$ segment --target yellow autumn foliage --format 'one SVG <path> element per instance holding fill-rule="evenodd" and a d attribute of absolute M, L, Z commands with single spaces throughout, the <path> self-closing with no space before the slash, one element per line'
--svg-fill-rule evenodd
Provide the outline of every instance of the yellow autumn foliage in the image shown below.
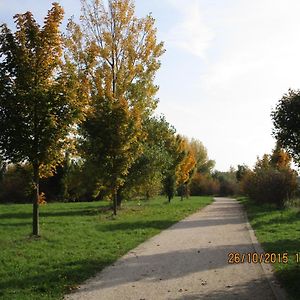
<path fill-rule="evenodd" d="M 187 138 L 181 137 L 181 141 L 179 145 L 180 151 L 184 151 L 185 155 L 182 160 L 181 163 L 177 166 L 176 171 L 176 184 L 179 186 L 183 184 L 188 182 L 196 166 L 196 161 L 195 154 Z"/>

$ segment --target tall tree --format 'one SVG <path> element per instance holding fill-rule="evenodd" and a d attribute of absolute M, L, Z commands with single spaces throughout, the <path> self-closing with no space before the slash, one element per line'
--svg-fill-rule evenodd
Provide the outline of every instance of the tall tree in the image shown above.
<path fill-rule="evenodd" d="M 85 66 L 91 82 L 91 95 L 93 109 L 82 127 L 83 147 L 86 159 L 92 162 L 97 169 L 99 178 L 111 190 L 114 206 L 114 215 L 117 211 L 117 196 L 119 188 L 123 185 L 130 168 L 142 151 L 141 142 L 145 137 L 142 121 L 152 113 L 156 106 L 157 101 L 155 97 L 158 87 L 153 84 L 155 74 L 160 66 L 159 58 L 164 52 L 162 43 L 158 43 L 156 39 L 156 30 L 154 26 L 154 20 L 150 15 L 144 18 L 138 19 L 134 14 L 136 9 L 132 0 L 109 0 L 107 4 L 100 0 L 82 0 L 82 30 L 72 20 L 69 24 L 68 42 L 70 46 L 72 58 L 77 64 Z M 87 58 L 93 58 L 92 63 L 86 63 Z"/>
<path fill-rule="evenodd" d="M 215 161 L 210 159 L 209 159 L 206 147 L 204 146 L 202 142 L 196 139 L 191 139 L 190 144 L 190 148 L 191 148 L 196 160 L 196 168 L 198 173 L 209 175 L 212 173 L 212 169 L 213 169 L 215 165 Z"/>
<path fill-rule="evenodd" d="M 287 94 L 284 95 L 275 108 L 272 113 L 271 116 L 273 120 L 274 127 L 273 132 L 274 137 L 277 139 L 278 144 L 286 150 L 293 158 L 296 163 L 300 166 L 300 91 L 289 90 Z"/>
<path fill-rule="evenodd" d="M 128 195 L 145 196 L 147 199 L 157 193 L 161 192 L 162 182 L 166 172 L 173 164 L 173 153 L 170 153 L 170 144 L 174 142 L 175 130 L 166 120 L 163 116 L 158 117 L 151 117 L 144 122 L 144 129 L 147 135 L 146 139 L 143 143 L 143 153 L 134 163 L 130 169 L 124 185 L 124 193 Z"/>
<path fill-rule="evenodd" d="M 179 188 L 182 199 L 184 194 L 188 197 L 188 193 L 189 185 L 196 172 L 203 175 L 210 176 L 215 163 L 214 161 L 209 159 L 208 156 L 207 151 L 205 147 L 201 141 L 194 139 L 189 140 L 183 137 L 181 144 L 182 149 L 186 153 L 184 158 L 177 168 L 177 184 Z"/>
<path fill-rule="evenodd" d="M 175 194 L 177 177 L 180 166 L 186 157 L 186 152 L 184 148 L 183 146 L 182 148 L 183 140 L 181 136 L 177 134 L 177 135 L 173 134 L 171 138 L 169 139 L 168 140 L 167 146 L 170 162 L 168 166 L 164 172 L 163 186 L 163 190 L 166 195 L 167 195 L 169 201 L 169 203 Z"/>
<path fill-rule="evenodd" d="M 192 176 L 196 166 L 196 159 L 195 154 L 187 138 L 181 137 L 180 149 L 184 154 L 184 156 L 182 160 L 176 169 L 176 183 L 180 190 L 181 200 L 183 200 L 183 197 L 185 193 L 187 197 L 188 190 L 187 189 L 188 182 Z"/>
<path fill-rule="evenodd" d="M 27 161 L 32 165 L 35 188 L 35 199 L 33 205 L 33 234 L 39 236 L 39 181 L 42 170 L 47 169 L 53 172 L 63 157 L 63 151 L 68 141 L 67 137 L 73 124 L 77 122 L 82 116 L 83 98 L 79 101 L 76 96 L 79 86 L 72 65 L 67 62 L 63 65 L 62 58 L 63 46 L 59 27 L 63 18 L 63 8 L 55 2 L 45 18 L 43 28 L 38 25 L 30 12 L 19 14 L 14 17 L 17 29 L 15 33 L 11 32 L 4 23 L 1 27 L 0 40 L 0 150 L 5 159 L 15 162 Z"/>

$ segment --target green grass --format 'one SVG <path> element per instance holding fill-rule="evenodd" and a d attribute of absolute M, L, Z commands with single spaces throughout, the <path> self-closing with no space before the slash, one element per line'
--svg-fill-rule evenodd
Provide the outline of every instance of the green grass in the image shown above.
<path fill-rule="evenodd" d="M 238 200 L 240 200 L 246 208 L 249 220 L 254 230 L 259 241 L 262 245 L 265 252 L 284 253 L 288 253 L 289 260 L 287 264 L 278 263 L 274 264 L 275 271 L 278 278 L 287 291 L 291 299 L 299 299 L 300 295 L 300 261 L 296 262 L 296 253 L 300 253 L 300 212 L 299 208 L 288 208 L 281 211 L 273 207 L 266 205 L 258 206 L 245 197 Z"/>
<path fill-rule="evenodd" d="M 40 214 L 41 238 L 37 239 L 30 237 L 31 227 L 31 205 L 0 205 L 0 299 L 60 299 L 78 285 L 142 242 L 202 207 L 212 202 L 212 197 L 192 197 L 181 202 L 177 197 L 169 204 L 162 198 L 138 202 L 129 201 L 124 204 L 117 217 L 113 218 L 107 202 L 64 203 L 48 204 L 41 207 Z"/>

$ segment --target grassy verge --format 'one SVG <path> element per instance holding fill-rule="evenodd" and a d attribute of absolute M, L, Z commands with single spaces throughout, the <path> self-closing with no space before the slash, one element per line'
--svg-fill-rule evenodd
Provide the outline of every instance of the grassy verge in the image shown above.
<path fill-rule="evenodd" d="M 288 264 L 278 263 L 274 264 L 276 274 L 279 280 L 286 289 L 291 299 L 299 299 L 300 295 L 300 212 L 299 208 L 288 208 L 281 211 L 273 207 L 265 205 L 259 206 L 245 198 L 238 199 L 245 205 L 250 223 L 255 232 L 258 239 L 266 252 L 281 253 L 288 253 Z M 298 252 L 298 262 L 296 259 L 296 255 Z"/>
<path fill-rule="evenodd" d="M 184 202 L 176 198 L 168 205 L 163 198 L 159 198 L 143 202 L 130 201 L 126 202 L 116 218 L 113 218 L 106 202 L 70 203 L 63 203 L 51 204 L 41 207 L 40 218 L 42 238 L 34 239 L 29 236 L 31 229 L 31 205 L 0 205 L 0 299 L 59 299 L 77 285 L 93 275 L 142 242 L 202 207 L 212 202 L 212 197 L 192 197 Z"/>

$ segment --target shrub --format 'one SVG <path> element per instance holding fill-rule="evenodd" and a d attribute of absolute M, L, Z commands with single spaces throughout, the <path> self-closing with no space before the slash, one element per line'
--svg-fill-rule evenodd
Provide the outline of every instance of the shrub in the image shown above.
<path fill-rule="evenodd" d="M 228 196 L 237 195 L 239 192 L 238 184 L 236 182 L 227 180 L 223 180 L 225 181 L 220 182 L 220 185 L 219 196 Z"/>
<path fill-rule="evenodd" d="M 244 193 L 257 203 L 270 203 L 275 205 L 280 208 L 284 207 L 285 203 L 292 197 L 297 188 L 297 177 L 296 172 L 291 169 L 288 164 L 284 165 L 279 165 L 273 162 L 274 156 L 265 155 L 262 159 L 257 161 L 254 171 L 247 173 L 243 178 L 241 183 Z"/>
<path fill-rule="evenodd" d="M 220 186 L 218 195 L 221 196 L 230 196 L 239 194 L 239 185 L 237 181 L 236 175 L 236 171 L 231 167 L 229 171 L 225 172 L 215 171 L 212 175 L 214 179 L 218 181 Z"/>
<path fill-rule="evenodd" d="M 218 194 L 220 189 L 220 185 L 219 182 L 208 175 L 203 175 L 197 172 L 193 177 L 190 184 L 189 188 L 190 190 L 190 194 L 193 196 L 210 195 L 214 195 Z"/>

